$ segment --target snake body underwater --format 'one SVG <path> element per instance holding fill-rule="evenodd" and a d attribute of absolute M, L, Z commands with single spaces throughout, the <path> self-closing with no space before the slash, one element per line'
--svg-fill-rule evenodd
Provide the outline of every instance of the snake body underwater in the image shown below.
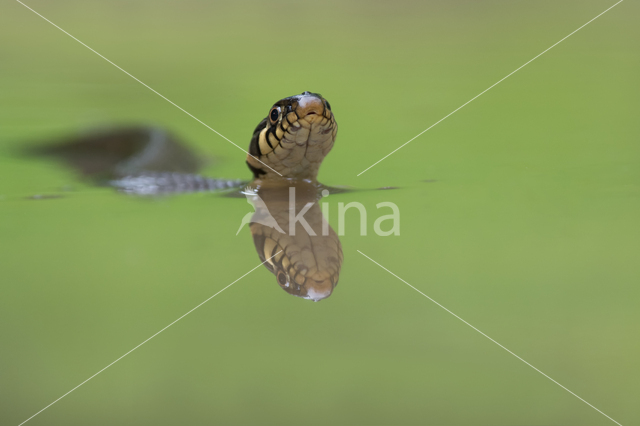
<path fill-rule="evenodd" d="M 341 244 L 336 234 L 323 217 L 318 204 L 320 189 L 324 188 L 316 180 L 322 162 L 334 145 L 337 133 L 337 124 L 328 101 L 316 93 L 304 92 L 276 102 L 254 130 L 249 146 L 246 162 L 254 177 L 251 181 L 208 178 L 197 173 L 203 162 L 170 134 L 161 129 L 140 127 L 95 132 L 60 143 L 34 148 L 31 153 L 62 158 L 84 176 L 99 184 L 107 183 L 123 192 L 134 195 L 149 195 L 196 192 L 214 192 L 236 190 L 247 187 L 244 193 L 255 208 L 250 227 L 256 249 L 265 266 L 275 275 L 279 286 L 291 295 L 318 301 L 331 295 L 337 283 L 343 259 Z M 299 223 L 290 223 L 292 206 L 296 212 L 306 208 L 304 227 Z M 289 198 L 290 188 L 295 188 L 295 201 Z M 259 219 L 270 216 L 271 223 Z"/>

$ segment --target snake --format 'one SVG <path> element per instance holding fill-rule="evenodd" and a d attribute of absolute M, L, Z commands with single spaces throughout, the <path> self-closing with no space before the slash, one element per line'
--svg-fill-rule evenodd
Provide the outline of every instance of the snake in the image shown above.
<path fill-rule="evenodd" d="M 329 297 L 337 285 L 343 258 L 342 248 L 337 234 L 326 222 L 319 207 L 320 189 L 327 189 L 316 181 L 321 164 L 332 148 L 336 139 L 338 126 L 329 102 L 319 94 L 306 91 L 300 94 L 283 98 L 272 105 L 267 114 L 254 129 L 247 152 L 246 163 L 253 176 L 252 180 L 210 178 L 196 173 L 202 165 L 201 159 L 168 132 L 156 127 L 135 127 L 95 131 L 58 143 L 51 143 L 33 148 L 30 153 L 61 158 L 83 175 L 98 184 L 108 184 L 125 193 L 133 195 L 153 195 L 177 193 L 234 191 L 233 195 L 243 194 L 254 206 L 255 212 L 249 222 L 256 250 L 265 267 L 275 275 L 278 285 L 289 294 L 311 300 L 318 301 Z M 296 212 L 306 208 L 304 215 L 306 227 L 300 222 L 291 225 L 289 212 L 292 206 Z M 289 199 L 290 188 L 296 188 L 296 202 Z M 259 220 L 267 216 L 271 221 Z"/>

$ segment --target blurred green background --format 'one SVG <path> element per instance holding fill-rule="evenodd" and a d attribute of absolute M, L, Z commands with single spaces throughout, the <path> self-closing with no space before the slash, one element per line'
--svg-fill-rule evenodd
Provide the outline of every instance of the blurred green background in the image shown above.
<path fill-rule="evenodd" d="M 390 2 L 356 1 L 59 1 L 29 0 L 27 4 L 244 148 L 253 129 L 277 99 L 307 90 L 322 93 L 331 103 L 341 130 L 334 150 L 325 161 L 320 177 L 325 184 L 369 188 L 399 186 L 396 191 L 367 191 L 332 196 L 332 202 L 360 201 L 370 209 L 370 234 L 378 202 L 393 201 L 402 210 L 400 237 L 359 236 L 355 212 L 342 240 L 345 257 L 340 282 L 332 297 L 317 304 L 294 298 L 279 289 L 272 274 L 262 267 L 29 422 L 33 425 L 195 424 L 504 425 L 608 425 L 612 422 L 357 253 L 358 248 L 624 425 L 640 423 L 640 288 L 640 151 L 639 136 L 640 6 L 624 2 L 363 175 L 355 175 L 613 4 L 607 1 L 400 1 Z M 90 186 L 60 164 L 16 155 L 19 148 L 103 125 L 158 124 L 171 130 L 212 161 L 206 172 L 216 177 L 248 178 L 243 153 L 15 1 L 0 5 L 0 290 L 0 424 L 15 426 L 259 263 L 247 229 L 235 238 L 238 223 L 250 208 L 244 200 L 197 194 L 143 200 Z M 30 200 L 36 194 L 63 194 L 63 198 Z"/>

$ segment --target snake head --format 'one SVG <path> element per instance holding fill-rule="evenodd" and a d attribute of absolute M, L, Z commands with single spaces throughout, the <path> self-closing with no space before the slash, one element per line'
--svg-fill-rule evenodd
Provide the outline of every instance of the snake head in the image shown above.
<path fill-rule="evenodd" d="M 315 181 L 320 165 L 333 146 L 337 133 L 337 125 L 329 102 L 319 94 L 308 92 L 282 99 L 272 106 L 267 115 L 258 125 L 254 131 L 250 145 L 247 163 L 255 178 L 266 179 L 282 177 Z"/>

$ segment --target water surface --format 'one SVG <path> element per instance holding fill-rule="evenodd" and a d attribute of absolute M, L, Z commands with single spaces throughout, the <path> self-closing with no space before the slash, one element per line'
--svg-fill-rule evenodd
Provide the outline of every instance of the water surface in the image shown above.
<path fill-rule="evenodd" d="M 307 90 L 321 93 L 330 101 L 340 127 L 337 142 L 319 174 L 323 183 L 365 189 L 397 185 L 395 191 L 363 191 L 333 195 L 329 220 L 335 228 L 338 202 L 360 201 L 371 213 L 368 237 L 360 236 L 354 211 L 342 242 L 345 262 L 333 296 L 316 304 L 286 295 L 266 268 L 258 269 L 30 422 L 36 424 L 571 424 L 607 425 L 613 423 L 357 253 L 361 250 L 624 425 L 638 423 L 639 359 L 640 149 L 638 143 L 638 50 L 637 5 L 626 1 L 360 177 L 358 173 L 608 7 L 609 2 L 444 2 L 390 4 L 365 2 L 310 4 L 248 2 L 215 4 L 196 2 L 32 2 L 28 4 L 243 147 L 274 100 Z M 208 176 L 243 179 L 250 177 L 240 151 L 15 2 L 2 5 L 0 64 L 0 263 L 2 270 L 0 309 L 0 418 L 3 425 L 19 423 L 260 263 L 247 228 L 235 237 L 241 218 L 251 210 L 245 201 L 206 193 L 141 199 L 93 185 L 59 163 L 16 155 L 21 147 L 59 138 L 83 129 L 109 125 L 155 124 L 171 130 L 208 160 Z M 371 233 L 377 202 L 392 201 L 401 208 L 401 236 L 382 238 Z"/>

